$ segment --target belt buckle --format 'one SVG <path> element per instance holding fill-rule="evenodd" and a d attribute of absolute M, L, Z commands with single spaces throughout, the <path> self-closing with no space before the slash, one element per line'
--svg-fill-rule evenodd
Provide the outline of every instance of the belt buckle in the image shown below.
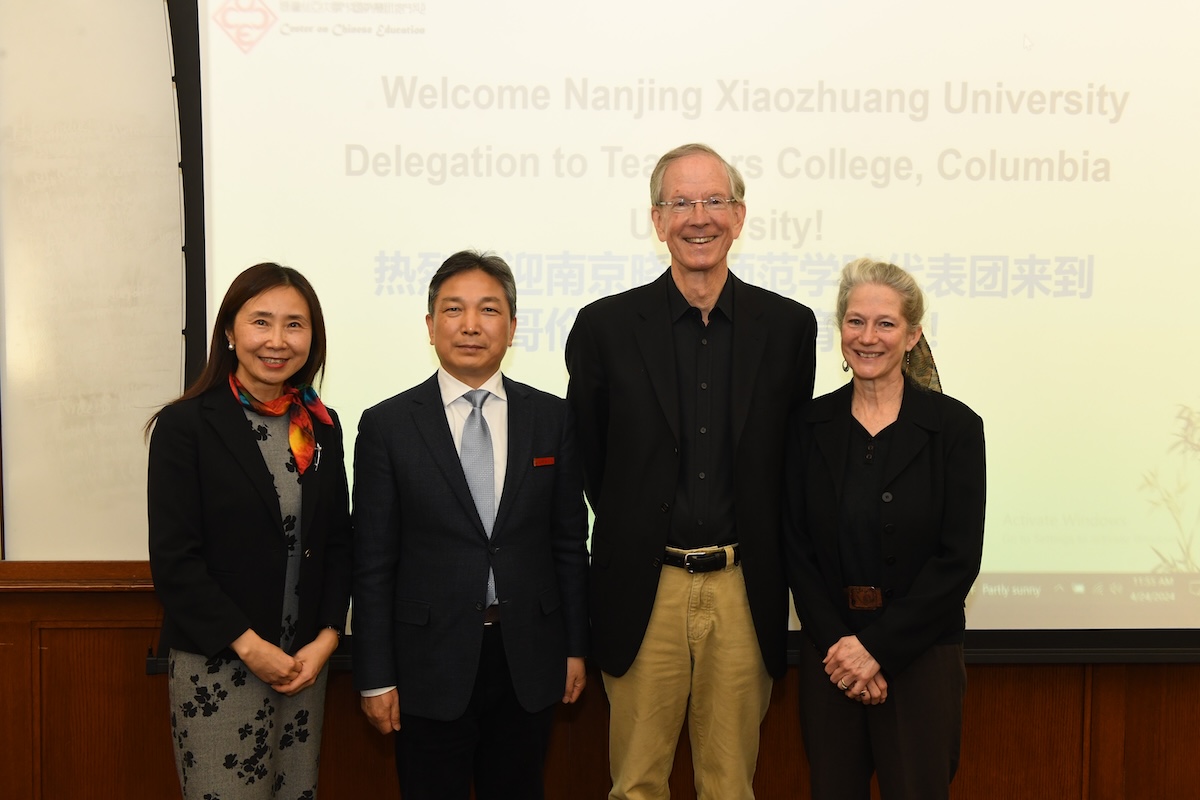
<path fill-rule="evenodd" d="M 710 558 L 722 553 L 723 551 L 712 552 L 698 551 L 694 551 L 684 554 L 684 570 L 690 574 L 695 574 L 699 569 L 693 564 L 703 558 Z"/>
<path fill-rule="evenodd" d="M 883 607 L 882 589 L 874 586 L 850 586 L 845 589 L 849 607 L 853 610 L 876 610 Z"/>

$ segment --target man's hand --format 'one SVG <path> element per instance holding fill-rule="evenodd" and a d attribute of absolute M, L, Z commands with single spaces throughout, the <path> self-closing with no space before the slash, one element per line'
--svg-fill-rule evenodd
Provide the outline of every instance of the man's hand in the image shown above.
<path fill-rule="evenodd" d="M 388 734 L 400 730 L 400 709 L 397 689 L 392 689 L 381 695 L 360 698 L 360 704 L 363 711 L 373 726 L 382 734 Z"/>
<path fill-rule="evenodd" d="M 574 703 L 580 695 L 586 684 L 586 668 L 585 659 L 580 657 L 568 657 L 565 691 L 562 702 L 566 704 Z"/>

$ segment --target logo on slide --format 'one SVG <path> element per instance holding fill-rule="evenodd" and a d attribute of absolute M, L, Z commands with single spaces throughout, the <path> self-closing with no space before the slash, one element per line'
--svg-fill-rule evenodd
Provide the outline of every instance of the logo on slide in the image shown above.
<path fill-rule="evenodd" d="M 213 20 L 233 41 L 246 54 L 261 41 L 277 20 L 276 16 L 263 0 L 228 0 L 219 7 L 213 16 Z"/>

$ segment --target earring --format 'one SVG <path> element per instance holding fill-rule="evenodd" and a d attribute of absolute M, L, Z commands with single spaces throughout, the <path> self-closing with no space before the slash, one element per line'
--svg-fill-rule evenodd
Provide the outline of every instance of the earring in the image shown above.
<path fill-rule="evenodd" d="M 843 359 L 842 366 L 843 372 L 849 372 L 849 366 L 847 361 Z"/>
<path fill-rule="evenodd" d="M 227 349 L 230 351 L 234 351 L 235 349 L 234 343 L 232 341 L 228 341 L 227 345 Z"/>
<path fill-rule="evenodd" d="M 911 363 L 911 350 L 906 352 L 905 359 L 905 367 L 908 368 Z"/>

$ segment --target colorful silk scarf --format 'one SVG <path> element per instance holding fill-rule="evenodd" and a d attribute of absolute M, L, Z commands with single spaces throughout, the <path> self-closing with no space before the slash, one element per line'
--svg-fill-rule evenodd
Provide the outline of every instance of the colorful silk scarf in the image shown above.
<path fill-rule="evenodd" d="M 307 384 L 295 387 L 288 387 L 279 398 L 265 403 L 254 398 L 242 385 L 231 371 L 229 378 L 230 387 L 241 404 L 263 415 L 279 417 L 289 412 L 289 445 L 299 471 L 302 475 L 313 461 L 316 445 L 312 417 L 327 425 L 333 425 L 329 412 L 318 396 L 314 388 Z"/>

